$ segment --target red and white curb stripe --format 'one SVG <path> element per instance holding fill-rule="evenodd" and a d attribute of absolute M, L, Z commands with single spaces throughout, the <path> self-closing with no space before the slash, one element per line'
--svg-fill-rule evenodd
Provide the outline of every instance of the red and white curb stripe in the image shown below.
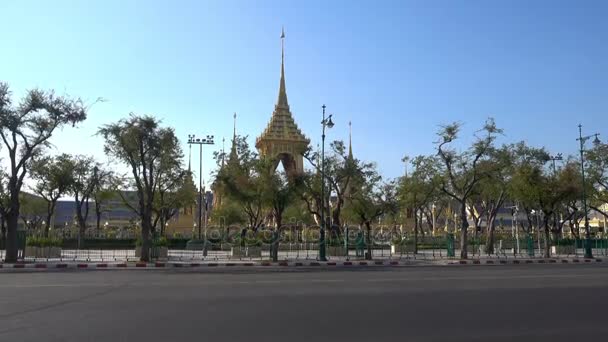
<path fill-rule="evenodd" d="M 574 264 L 581 263 L 579 264 L 590 263 L 601 263 L 605 262 L 603 258 L 588 259 L 580 258 L 568 259 L 554 258 L 546 259 L 507 259 L 481 260 L 477 259 L 469 260 L 460 260 L 448 262 L 448 265 L 485 265 L 526 264 L 555 264 L 559 263 L 564 264 L 572 263 Z"/>
<path fill-rule="evenodd" d="M 268 261 L 254 262 L 205 262 L 199 263 L 195 262 L 189 263 L 157 262 L 148 263 L 142 262 L 103 263 L 105 262 L 91 263 L 27 263 L 5 264 L 0 263 L 0 269 L 37 269 L 41 270 L 64 269 L 83 269 L 95 270 L 118 269 L 157 269 L 180 268 L 220 268 L 243 267 L 253 267 L 264 268 L 273 267 L 277 268 L 294 267 L 347 267 L 359 267 L 363 266 L 367 267 L 390 266 L 411 266 L 416 264 L 411 261 L 385 260 L 353 260 L 349 261 L 330 261 L 326 262 L 312 261 L 288 261 L 272 262 Z M 593 259 L 583 259 L 575 258 L 573 259 L 503 259 L 481 260 L 477 259 L 467 260 L 456 260 L 445 263 L 431 263 L 423 265 L 430 266 L 473 265 L 494 265 L 537 264 L 577 264 L 604 263 L 604 259 L 599 258 Z"/>
<path fill-rule="evenodd" d="M 216 263 L 212 262 L 198 263 L 173 263 L 159 262 L 147 263 L 143 262 L 117 263 L 30 263 L 0 264 L 0 268 L 9 269 L 143 269 L 172 268 L 192 268 L 245 267 L 320 267 L 363 266 L 402 266 L 411 265 L 411 263 L 396 261 L 330 261 L 326 262 L 310 261 L 293 262 L 289 261 L 272 262 L 268 261 L 256 262 L 224 262 Z"/>

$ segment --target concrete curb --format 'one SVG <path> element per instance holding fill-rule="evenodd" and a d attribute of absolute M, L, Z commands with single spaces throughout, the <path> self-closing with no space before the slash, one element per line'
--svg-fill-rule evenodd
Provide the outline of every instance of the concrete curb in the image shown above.
<path fill-rule="evenodd" d="M 350 261 L 329 261 L 325 262 L 313 261 L 286 261 L 272 262 L 268 261 L 252 262 L 227 262 L 189 263 L 165 262 L 160 261 L 147 263 L 143 262 L 93 263 L 26 263 L 6 264 L 0 263 L 0 269 L 4 270 L 19 269 L 35 269 L 39 271 L 58 269 L 99 270 L 124 269 L 138 269 L 142 270 L 151 269 L 196 268 L 233 268 L 237 267 L 260 268 L 282 268 L 280 269 L 299 267 L 324 268 L 382 267 L 425 266 L 454 266 L 477 265 L 490 265 L 494 266 L 509 265 L 552 264 L 587 264 L 606 263 L 603 258 L 589 259 L 581 259 L 577 258 L 567 259 L 548 259 L 541 258 L 537 259 L 500 259 L 482 260 L 478 259 L 441 261 L 417 264 L 416 262 L 395 260 L 382 260 L 364 261 L 360 260 Z"/>

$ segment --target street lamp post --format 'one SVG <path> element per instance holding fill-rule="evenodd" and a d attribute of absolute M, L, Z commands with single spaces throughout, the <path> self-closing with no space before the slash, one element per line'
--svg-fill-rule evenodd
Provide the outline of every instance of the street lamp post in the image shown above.
<path fill-rule="evenodd" d="M 579 131 L 579 138 L 576 139 L 580 144 L 581 170 L 582 178 L 582 195 L 584 211 L 585 227 L 585 235 L 584 258 L 593 258 L 591 244 L 591 238 L 589 222 L 588 217 L 588 211 L 586 191 L 585 169 L 584 162 L 584 145 L 587 140 L 595 136 L 594 143 L 599 144 L 600 142 L 598 137 L 600 133 L 597 133 L 582 137 L 582 125 L 580 124 L 578 125 Z"/>
<path fill-rule="evenodd" d="M 326 261 L 325 230 L 325 172 L 324 155 L 325 133 L 326 127 L 331 129 L 334 125 L 331 119 L 333 114 L 330 114 L 326 119 L 325 112 L 326 107 L 323 103 L 322 110 L 322 114 L 323 118 L 321 123 L 322 125 L 322 140 L 321 163 L 321 176 L 322 180 L 321 185 L 321 223 L 320 229 L 319 248 L 319 261 Z"/>
<path fill-rule="evenodd" d="M 202 145 L 214 145 L 214 135 L 207 135 L 206 138 L 196 138 L 195 135 L 188 135 L 188 143 L 190 146 L 193 144 L 199 145 L 199 189 L 198 212 L 198 239 L 201 240 L 201 231 L 203 224 L 203 217 L 202 213 L 203 207 L 203 195 L 202 172 Z"/>
<path fill-rule="evenodd" d="M 516 245 L 514 250 L 514 254 L 519 254 L 520 247 L 519 244 L 518 225 L 517 221 L 518 213 L 518 207 L 519 206 L 516 205 L 508 207 L 507 208 L 512 210 L 512 235 L 516 240 Z"/>
<path fill-rule="evenodd" d="M 585 231 L 586 235 L 585 258 L 592 258 L 592 254 L 590 236 L 590 229 L 588 217 L 588 211 L 586 191 L 586 181 L 584 165 L 584 144 L 589 138 L 595 137 L 594 144 L 599 144 L 600 142 L 598 137 L 599 133 L 594 134 L 583 137 L 582 134 L 582 125 L 579 124 L 579 136 L 578 140 L 580 144 L 581 168 L 583 187 L 583 203 L 585 215 Z"/>

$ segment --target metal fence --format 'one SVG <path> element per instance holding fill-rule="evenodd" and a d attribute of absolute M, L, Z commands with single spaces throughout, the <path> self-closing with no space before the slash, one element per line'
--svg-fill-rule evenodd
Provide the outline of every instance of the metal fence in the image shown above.
<path fill-rule="evenodd" d="M 370 249 L 373 259 L 404 259 L 427 260 L 455 259 L 460 258 L 460 241 L 456 236 L 451 243 L 447 237 L 426 237 L 417 239 L 415 246 L 412 239 L 408 238 L 393 242 L 375 241 L 369 245 L 364 241 L 349 241 L 348 246 L 329 239 L 326 249 L 326 255 L 329 260 L 350 260 L 363 259 Z M 170 261 L 177 261 L 252 260 L 267 260 L 271 258 L 271 244 L 258 244 L 252 245 L 221 243 L 207 243 L 205 250 L 165 249 L 164 254 L 157 251 L 153 254 Z M 471 239 L 468 244 L 468 257 L 473 259 L 486 258 L 544 258 L 546 242 L 542 239 L 536 239 L 529 237 L 522 239 L 500 237 L 495 240 L 493 253 L 489 253 L 483 239 Z M 47 257 L 42 254 L 24 257 L 25 261 L 134 261 L 139 259 L 134 249 L 64 249 L 60 251 L 60 257 Z M 319 258 L 319 244 L 315 242 L 301 243 L 283 243 L 278 243 L 278 259 L 283 260 L 315 260 Z M 580 257 L 584 255 L 583 240 L 560 241 L 550 244 L 550 257 Z M 608 239 L 593 239 L 592 250 L 594 256 L 608 256 Z M 0 259 L 4 260 L 4 251 L 0 249 Z"/>

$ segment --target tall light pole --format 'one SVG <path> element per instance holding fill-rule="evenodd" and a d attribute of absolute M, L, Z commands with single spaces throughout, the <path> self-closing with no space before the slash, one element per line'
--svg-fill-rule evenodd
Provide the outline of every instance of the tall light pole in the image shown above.
<path fill-rule="evenodd" d="M 552 161 L 553 173 L 556 174 L 556 161 L 561 161 L 563 160 L 563 156 L 562 153 L 558 153 L 558 154 L 554 156 L 550 156 L 549 159 L 550 160 Z"/>
<path fill-rule="evenodd" d="M 198 212 L 198 239 L 201 240 L 201 231 L 203 223 L 203 218 L 202 214 L 203 206 L 203 195 L 202 172 L 202 145 L 214 145 L 214 135 L 207 135 L 206 138 L 196 138 L 195 135 L 188 135 L 188 144 L 191 145 L 195 144 L 199 146 L 199 189 Z"/>
<path fill-rule="evenodd" d="M 330 114 L 326 119 L 325 112 L 326 107 L 323 103 L 322 108 L 322 114 L 323 118 L 321 123 L 322 125 L 322 139 L 321 162 L 321 205 L 321 224 L 320 228 L 319 249 L 319 261 L 326 261 L 325 230 L 325 170 L 324 157 L 325 133 L 326 127 L 331 129 L 334 125 L 331 119 L 333 114 Z"/>
<path fill-rule="evenodd" d="M 582 196 L 584 209 L 585 229 L 585 245 L 584 247 L 585 251 L 584 258 L 593 258 L 591 244 L 591 239 L 589 223 L 588 216 L 588 211 L 586 191 L 585 169 L 584 162 L 584 145 L 587 140 L 595 136 L 594 144 L 599 144 L 600 142 L 598 137 L 599 133 L 594 134 L 582 137 L 582 125 L 580 124 L 578 125 L 579 131 L 579 138 L 576 139 L 580 144 L 581 170 L 582 178 Z"/>

